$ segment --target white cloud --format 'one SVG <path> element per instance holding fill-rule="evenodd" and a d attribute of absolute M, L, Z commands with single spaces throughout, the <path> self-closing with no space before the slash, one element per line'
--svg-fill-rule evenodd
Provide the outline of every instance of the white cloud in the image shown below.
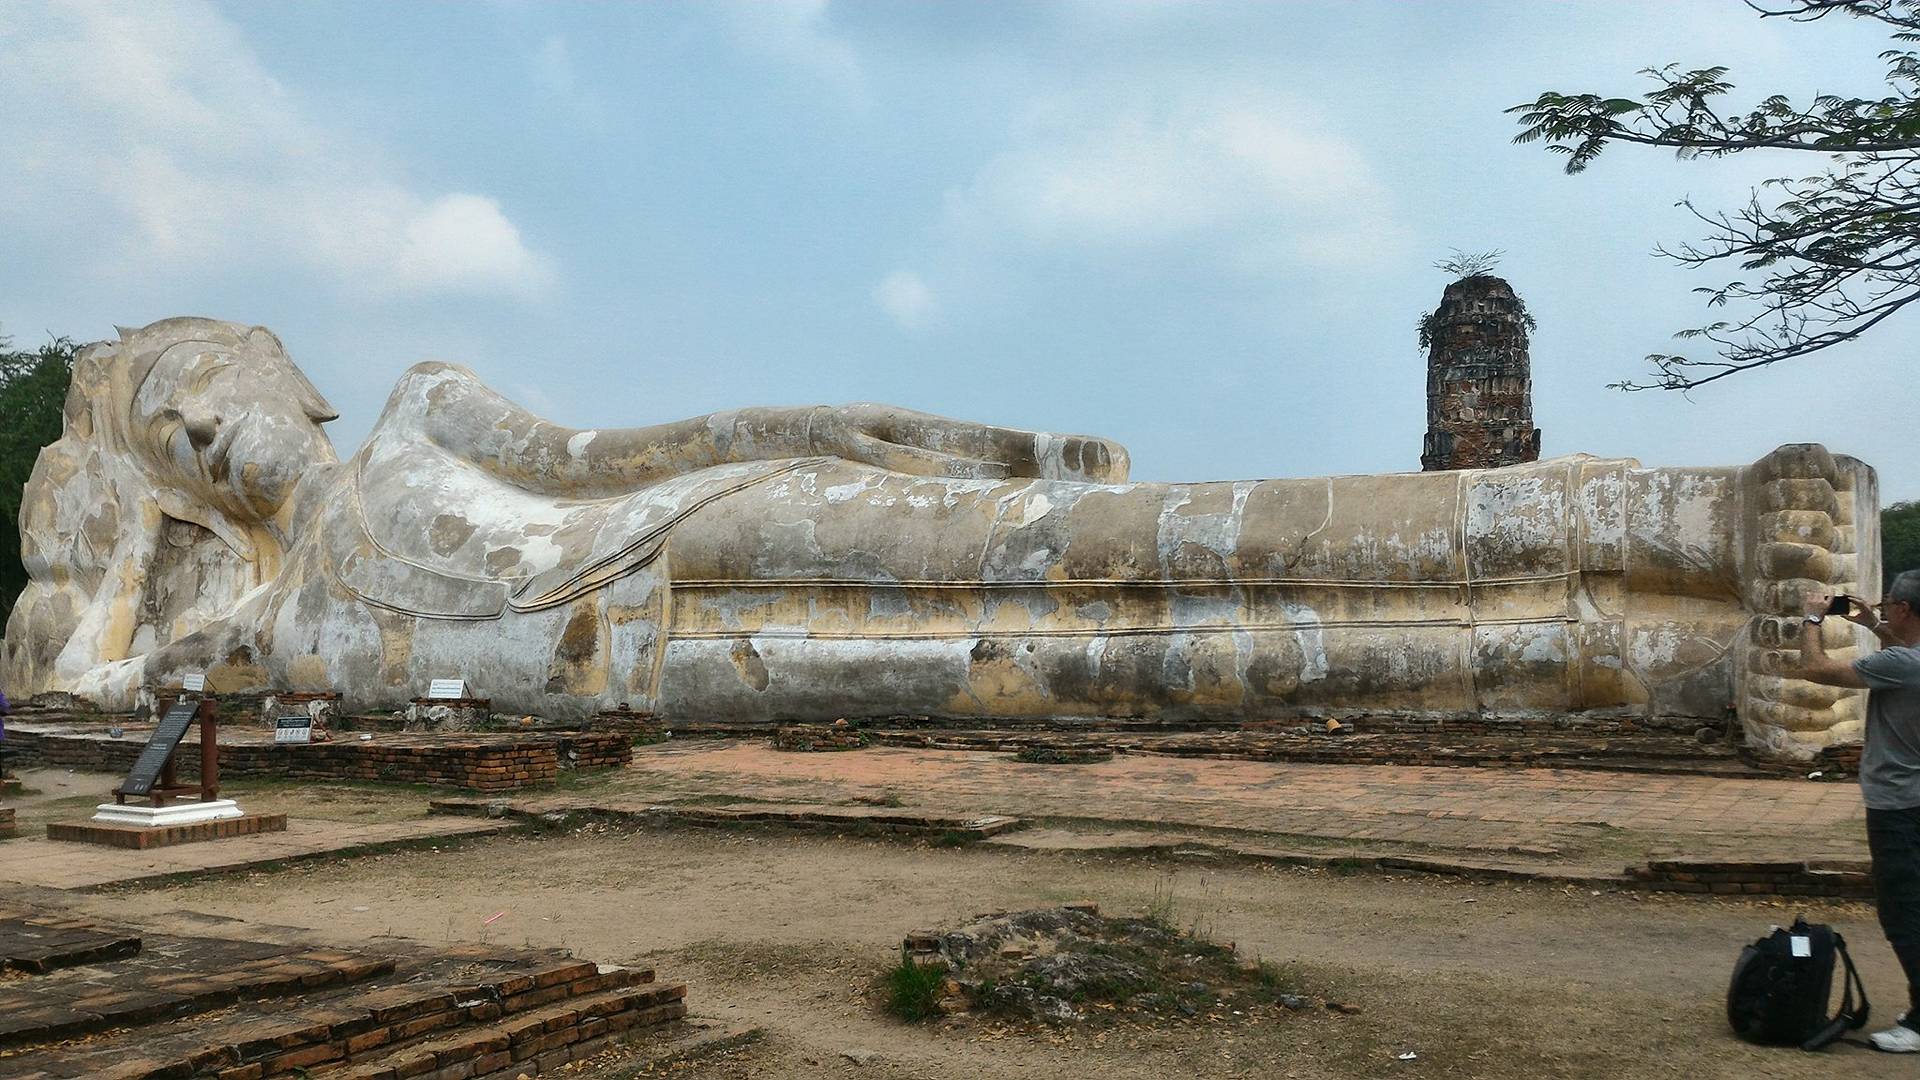
<path fill-rule="evenodd" d="M 544 280 L 546 270 L 522 243 L 518 229 L 506 217 L 495 200 L 482 196 L 458 193 L 439 198 L 411 218 L 405 228 L 404 243 L 394 264 L 395 277 L 402 286 L 432 292 L 489 284 L 506 290 Z"/>
<path fill-rule="evenodd" d="M 1246 92 L 1190 97 L 1089 95 L 1043 102 L 1015 125 L 1006 148 L 985 164 L 969 182 L 946 193 L 947 234 L 970 245 L 1013 239 L 1036 245 L 1132 249 L 1209 244 L 1255 269 L 1294 259 L 1323 264 L 1379 261 L 1399 257 L 1404 231 L 1394 221 L 1385 189 L 1353 145 L 1302 122 L 1295 107 L 1266 93 Z"/>
<path fill-rule="evenodd" d="M 899 270 L 888 275 L 873 289 L 873 297 L 880 307 L 903 328 L 915 329 L 923 325 L 934 309 L 934 298 L 931 290 L 920 274 L 910 270 Z"/>
<path fill-rule="evenodd" d="M 13 228 L 50 228 L 80 252 L 148 272 L 304 264 L 347 290 L 375 295 L 451 292 L 534 294 L 550 284 L 549 261 L 527 247 L 496 201 L 480 194 L 417 192 L 379 152 L 304 118 L 234 25 L 203 2 L 94 5 L 55 1 L 0 8 L 0 68 L 9 72 L 4 133 L 10 152 L 0 159 L 0 182 L 10 194 L 0 212 Z"/>

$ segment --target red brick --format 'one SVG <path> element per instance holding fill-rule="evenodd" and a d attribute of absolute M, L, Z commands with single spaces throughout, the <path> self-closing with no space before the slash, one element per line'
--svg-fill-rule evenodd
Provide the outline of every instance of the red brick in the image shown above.
<path fill-rule="evenodd" d="M 262 1063 L 266 1074 L 270 1075 L 338 1059 L 344 1054 L 339 1046 L 330 1043 L 326 1043 L 294 1050 L 280 1056 L 268 1059 Z"/>
<path fill-rule="evenodd" d="M 381 1027 L 347 1037 L 344 1046 L 347 1055 L 356 1055 L 371 1049 L 387 1045 L 391 1040 L 391 1030 L 387 1027 Z"/>

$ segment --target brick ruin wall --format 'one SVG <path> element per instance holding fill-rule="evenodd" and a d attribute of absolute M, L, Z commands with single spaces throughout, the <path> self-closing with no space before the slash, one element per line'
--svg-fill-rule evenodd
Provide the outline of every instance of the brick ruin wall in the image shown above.
<path fill-rule="evenodd" d="M 1533 425 L 1527 317 L 1523 304 L 1504 279 L 1483 275 L 1461 279 L 1447 287 L 1439 307 L 1423 321 L 1423 335 L 1429 350 L 1427 375 L 1428 427 L 1421 458 L 1423 471 L 1500 467 L 1538 460 L 1541 432 Z"/>
<path fill-rule="evenodd" d="M 562 768 L 614 768 L 632 761 L 631 738 L 618 733 L 585 733 L 567 736 L 436 738 L 416 736 L 386 737 L 374 742 L 351 740 L 315 744 L 223 743 L 220 749 L 220 772 L 226 778 L 262 776 L 325 780 L 372 780 L 464 788 L 483 792 L 504 791 L 555 780 Z M 56 733 L 10 730 L 8 764 L 125 773 L 144 745 L 145 732 L 131 732 L 117 740 L 94 734 Z M 199 753 L 195 734 L 190 733 L 175 759 L 182 781 L 198 779 Z"/>

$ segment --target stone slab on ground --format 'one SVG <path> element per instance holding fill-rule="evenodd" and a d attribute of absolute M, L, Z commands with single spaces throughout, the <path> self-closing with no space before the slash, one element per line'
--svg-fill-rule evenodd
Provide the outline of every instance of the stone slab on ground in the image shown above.
<path fill-rule="evenodd" d="M 251 814 L 232 818 L 147 828 L 91 821 L 49 823 L 46 827 L 47 840 L 83 843 L 100 846 L 142 850 L 188 843 L 205 842 L 286 831 L 288 817 L 284 814 Z"/>
<path fill-rule="evenodd" d="M 118 929 L 101 927 L 87 920 L 55 913 L 0 908 L 0 969 L 40 974 L 60 968 L 130 956 L 140 951 L 143 940 L 136 934 Z M 7 1010 L 0 1004 L 0 1016 Z"/>
<path fill-rule="evenodd" d="M 929 836 L 956 835 L 971 839 L 984 839 L 1020 827 L 1023 823 L 1015 817 L 986 813 L 956 815 L 904 807 L 860 806 L 796 803 L 743 802 L 718 805 L 675 806 L 628 800 L 562 797 L 509 800 L 453 799 L 434 800 L 429 806 L 435 813 L 472 815 L 500 813 L 525 818 L 574 814 L 605 818 L 624 818 L 649 822 L 672 822 L 700 825 L 779 826 L 861 834 L 886 833 Z"/>
<path fill-rule="evenodd" d="M 180 876 L 237 871 L 284 861 L 358 853 L 389 846 L 491 835 L 507 827 L 502 823 L 442 817 L 429 817 L 402 822 L 381 824 L 359 824 L 295 819 L 281 832 L 239 837 L 221 841 L 136 851 L 35 839 L 17 840 L 0 849 L 0 882 L 67 890 L 161 880 Z"/>
<path fill-rule="evenodd" d="M 1175 757 L 1236 759 L 1304 764 L 1404 765 L 1486 768 L 1555 768 L 1757 778 L 1779 777 L 1793 772 L 1787 766 L 1760 768 L 1743 760 L 1729 743 L 1704 744 L 1691 735 L 1642 734 L 1599 736 L 1567 732 L 1503 735 L 1388 732 L 1335 734 L 1274 731 L 1269 727 L 1200 731 L 1048 731 L 893 728 L 882 726 L 857 730 L 868 743 L 884 746 L 1014 753 L 1052 750 L 1066 752 L 1099 750 Z"/>

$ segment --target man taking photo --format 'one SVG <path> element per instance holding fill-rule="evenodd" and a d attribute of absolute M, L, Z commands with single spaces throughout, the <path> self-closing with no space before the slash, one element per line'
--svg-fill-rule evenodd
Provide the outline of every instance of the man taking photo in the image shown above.
<path fill-rule="evenodd" d="M 1870 1036 L 1875 1048 L 1890 1052 L 1920 1052 L 1920 569 L 1896 575 L 1881 604 L 1870 606 L 1848 598 L 1810 597 L 1800 636 L 1801 678 L 1825 685 L 1868 690 L 1868 709 L 1859 778 L 1865 807 L 1878 919 L 1908 979 L 1910 1006 L 1893 1027 Z M 1825 618 L 1841 617 L 1872 630 L 1883 648 L 1850 662 L 1827 656 L 1821 636 Z"/>

